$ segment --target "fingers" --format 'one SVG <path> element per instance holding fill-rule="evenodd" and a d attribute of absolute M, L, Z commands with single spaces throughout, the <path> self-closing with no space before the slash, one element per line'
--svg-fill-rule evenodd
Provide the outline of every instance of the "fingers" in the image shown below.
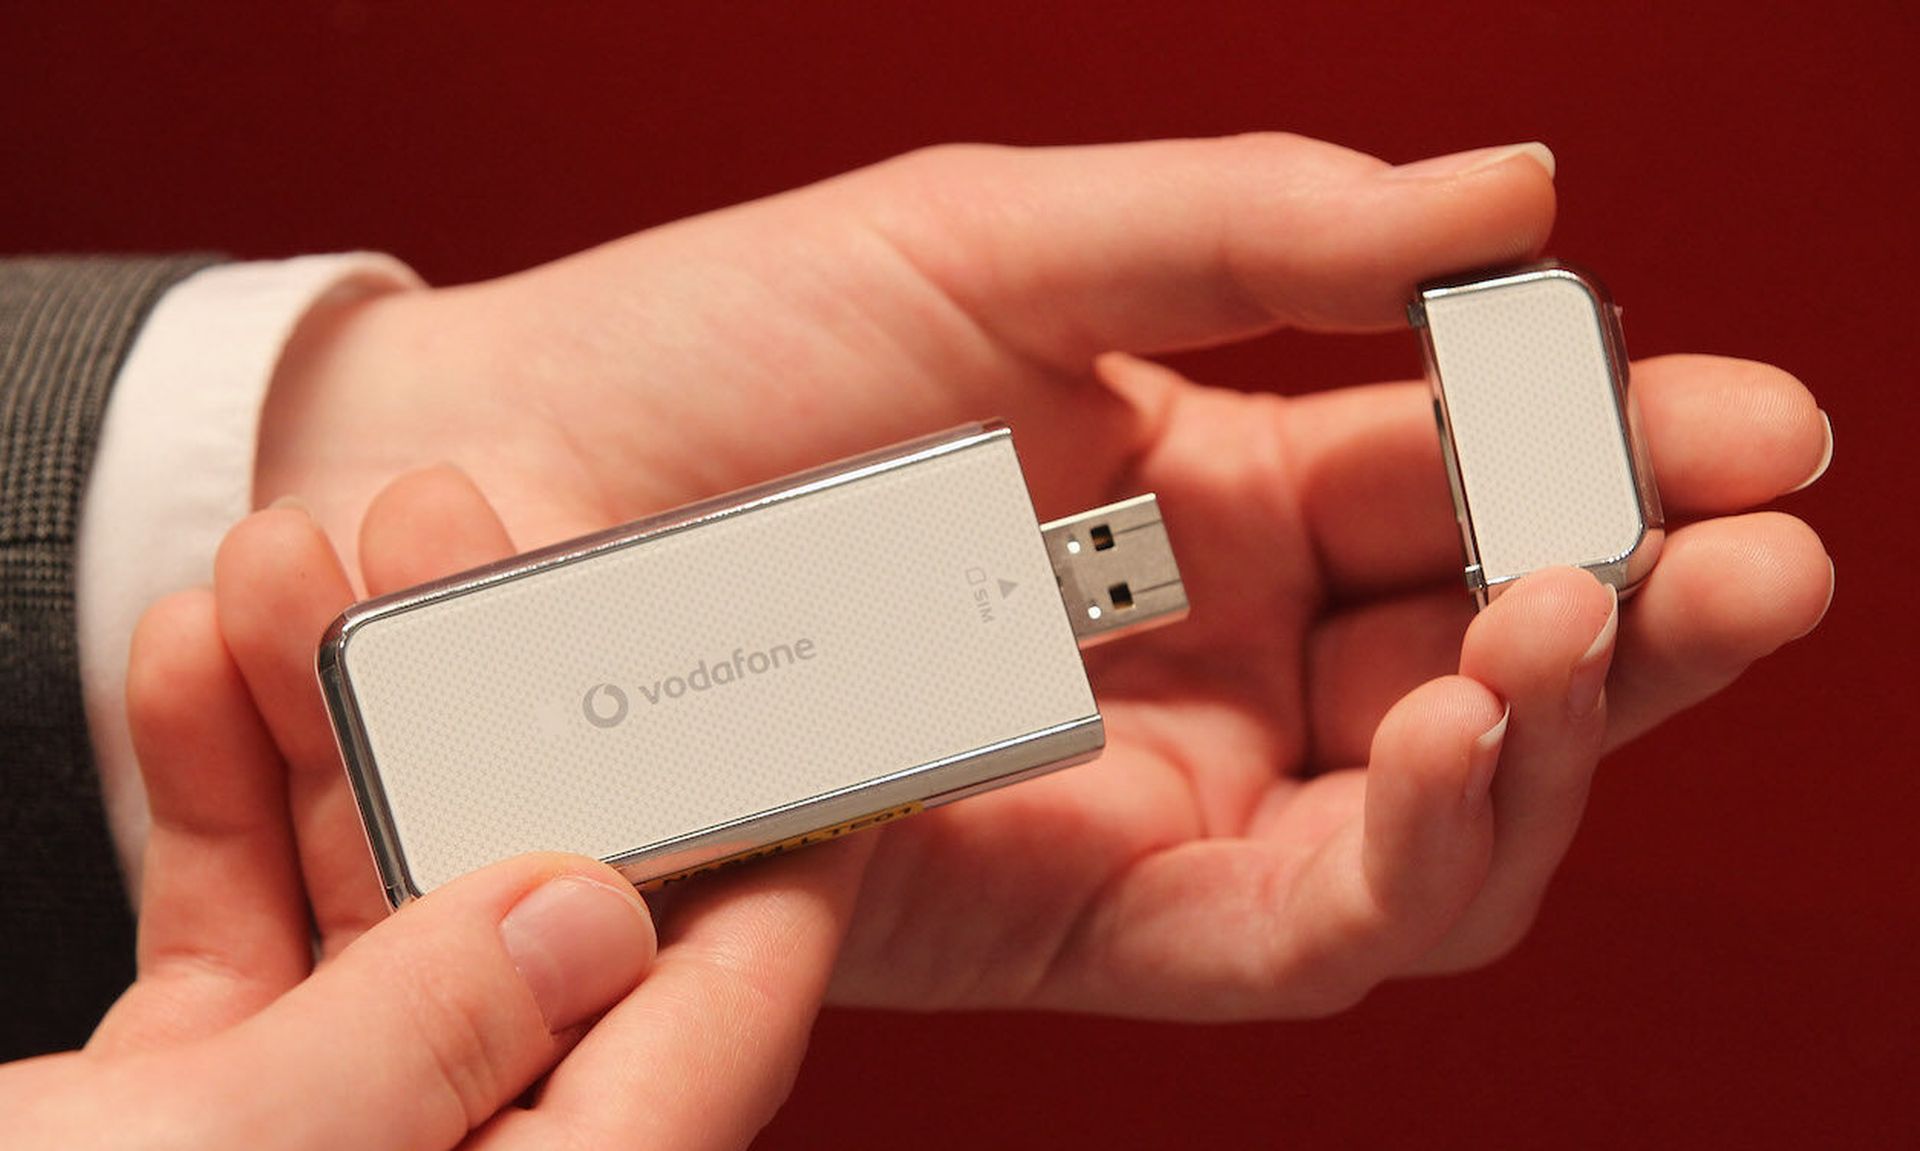
<path fill-rule="evenodd" d="M 1823 470 L 1832 453 L 1831 426 L 1808 390 L 1790 375 L 1770 365 L 1722 357 L 1675 354 L 1644 361 L 1633 366 L 1633 382 L 1656 475 L 1670 514 L 1714 514 L 1759 505 L 1814 481 Z"/>
<path fill-rule="evenodd" d="M 360 529 L 359 554 L 370 594 L 378 596 L 512 556 L 514 548 L 501 521 L 472 480 L 452 466 L 442 465 L 406 474 L 393 482 L 375 498 Z"/>
<path fill-rule="evenodd" d="M 1782 513 L 1765 512 L 1692 524 L 1669 535 L 1658 564 L 1624 615 L 1617 670 L 1608 692 L 1612 717 L 1609 743 L 1620 744 L 1726 687 L 1754 661 L 1814 629 L 1825 614 L 1835 590 L 1835 570 L 1817 535 L 1802 521 Z"/>
<path fill-rule="evenodd" d="M 1654 572 L 1623 609 L 1621 638 L 1609 689 L 1608 747 L 1617 746 L 1726 687 L 1754 661 L 1812 630 L 1823 616 L 1834 589 L 1834 570 L 1817 536 L 1802 521 L 1776 512 L 1696 522 L 1670 534 Z M 1308 700 L 1316 763 L 1325 769 L 1360 760 L 1375 725 L 1400 692 L 1456 666 L 1458 641 L 1475 615 L 1464 591 L 1446 587 L 1370 603 L 1333 614 L 1320 624 L 1308 641 Z"/>
<path fill-rule="evenodd" d="M 1510 261 L 1536 252 L 1551 228 L 1555 199 L 1544 149 L 1489 150 L 1447 165 L 1397 170 L 1370 156 L 1300 136 L 1262 134 L 1219 139 L 1031 150 L 955 146 L 918 153 L 821 188 L 823 194 L 857 197 L 861 212 L 913 265 L 983 328 L 1031 357 L 1077 369 L 1103 350 L 1147 352 L 1221 342 L 1285 324 L 1347 331 L 1399 323 L 1415 283 L 1443 272 Z"/>
<path fill-rule="evenodd" d="M 139 979 L 105 1019 L 89 1044 L 94 1050 L 119 1051 L 160 1046 L 213 1034 L 254 1013 L 307 975 L 311 957 L 307 913 L 286 808 L 283 765 L 220 636 L 212 595 L 200 589 L 170 596 L 148 609 L 133 637 L 127 686 L 130 726 L 151 809 L 139 936 Z"/>
<path fill-rule="evenodd" d="M 355 597 L 332 547 L 313 518 L 300 508 L 280 507 L 253 514 L 229 532 L 215 558 L 215 584 L 220 629 L 286 764 L 288 797 L 300 862 L 323 957 L 335 955 L 345 943 L 385 917 L 387 907 L 370 859 L 315 677 L 314 660 L 323 633 Z"/>
<path fill-rule="evenodd" d="M 323 954 L 330 957 L 387 913 L 368 854 L 355 805 L 314 678 L 313 661 L 321 635 L 353 597 L 332 546 L 313 520 L 298 510 L 282 508 L 256 514 L 230 532 L 215 565 L 222 626 L 289 767 L 289 804 Z M 377 595 L 503 557 L 512 547 L 488 503 L 464 474 L 444 465 L 407 474 L 389 485 L 374 501 L 361 528 L 360 558 L 370 591 Z"/>
<path fill-rule="evenodd" d="M 1461 651 L 1460 671 L 1509 702 L 1510 721 L 1492 793 L 1495 845 L 1485 884 L 1438 947 L 1419 962 L 1418 971 L 1452 970 L 1486 963 L 1516 945 L 1531 924 L 1545 889 L 1577 831 L 1606 729 L 1605 685 L 1618 634 L 1620 616 L 1614 591 L 1583 572 L 1561 568 L 1528 575 L 1501 595 L 1470 625 Z"/>
<path fill-rule="evenodd" d="M 1408 383 L 1346 389 L 1288 400 L 1281 418 L 1302 516 L 1333 588 L 1348 596 L 1416 586 L 1452 576 L 1460 567 L 1458 538 L 1426 384 Z M 1777 498 L 1814 478 L 1831 448 L 1830 427 L 1806 388 L 1790 375 L 1765 365 L 1708 356 L 1668 356 L 1634 364 L 1633 387 L 1662 499 L 1669 516 L 1724 514 Z"/>
<path fill-rule="evenodd" d="M 1398 172 L 1376 158 L 1300 137 L 1272 135 L 1049 150 L 956 146 L 925 150 L 783 196 L 667 226 L 447 300 L 456 315 L 539 343 L 503 392 L 572 395 L 570 403 L 530 405 L 558 423 L 614 515 L 628 515 L 991 413 L 1021 429 L 1032 488 L 1043 509 L 1112 498 L 1107 487 L 1152 432 L 1141 415 L 1096 383 L 1087 369 L 1096 354 L 1212 345 L 1288 324 L 1347 329 L 1399 324 L 1413 285 L 1430 275 L 1529 256 L 1547 237 L 1553 212 L 1553 185 L 1535 150 L 1476 157 L 1452 171 Z M 638 396 L 633 356 L 618 354 L 639 340 L 649 348 L 650 374 L 699 381 L 692 387 L 651 389 L 641 420 L 595 420 Z M 743 421 L 789 432 L 746 453 L 735 440 Z M 568 356 L 551 356 L 554 331 L 575 333 Z M 734 316 L 755 315 L 752 338 L 742 340 Z M 607 459 L 646 462 L 639 470 L 601 467 Z M 531 520 L 508 509 L 516 532 Z M 674 436 L 647 434 L 665 421 Z M 655 306 L 662 290 L 676 306 Z"/>
<path fill-rule="evenodd" d="M 1494 838 L 1491 793 L 1511 722 L 1511 707 L 1479 683 L 1456 676 L 1419 686 L 1388 713 L 1374 739 L 1369 761 L 1361 862 L 1371 914 L 1379 918 L 1377 929 L 1394 946 L 1373 949 L 1368 977 L 1381 980 L 1442 935 L 1479 888 L 1488 869 Z M 1341 883 L 1330 860 L 1326 867 L 1335 885 Z"/>
<path fill-rule="evenodd" d="M 551 1147 L 554 1125 L 571 1131 L 578 1146 L 744 1147 L 788 1094 L 849 919 L 873 836 L 859 836 L 700 881 L 684 890 L 665 922 L 661 953 L 644 985 L 600 1022 L 549 1080 L 531 1117 L 509 1116 L 497 1134 L 503 1142 Z"/>
<path fill-rule="evenodd" d="M 1344 1008 L 1432 946 L 1475 895 L 1487 870 L 1494 828 L 1488 794 L 1506 725 L 1504 703 L 1482 685 L 1455 675 L 1422 685 L 1398 703 L 1381 723 L 1367 771 L 1338 771 L 1293 790 L 1255 818 L 1244 838 L 1199 839 L 1144 857 L 1104 890 L 1076 927 L 1035 997 L 1038 1004 L 1186 1019 L 1224 1019 L 1323 1014 Z M 1309 855 L 1298 854 L 1300 844 L 1319 845 Z"/>
<path fill-rule="evenodd" d="M 537 855 L 510 860 L 445 885 L 375 927 L 280 1002 L 233 1030 L 182 1056 L 180 1074 L 203 1085 L 235 1131 L 257 1133 L 251 1144 L 288 1147 L 440 1148 L 453 1146 L 548 1071 L 588 1023 L 638 985 L 652 962 L 656 940 L 646 909 L 629 885 L 608 867 L 577 856 Z"/>
<path fill-rule="evenodd" d="M 1474 602 L 1463 587 L 1454 587 L 1382 600 L 1330 616 L 1311 633 L 1306 646 L 1306 692 L 1315 770 L 1326 770 L 1363 762 L 1378 725 L 1394 703 L 1420 684 L 1459 669 L 1461 639 L 1476 616 Z"/>
<path fill-rule="evenodd" d="M 1431 674 L 1449 660 L 1457 642 L 1459 671 L 1509 703 L 1510 718 L 1493 792 L 1494 851 L 1484 884 L 1432 952 L 1419 957 L 1414 970 L 1451 970 L 1484 964 L 1520 940 L 1577 828 L 1607 732 L 1606 675 L 1630 662 L 1624 652 L 1614 660 L 1622 620 L 1612 590 L 1574 569 L 1553 569 L 1528 576 L 1511 587 L 1476 617 L 1453 590 L 1383 602 L 1336 618 L 1322 629 L 1310 650 L 1311 672 L 1318 681 L 1310 698 L 1320 762 L 1337 764 L 1380 714 L 1383 697 L 1410 678 Z"/>

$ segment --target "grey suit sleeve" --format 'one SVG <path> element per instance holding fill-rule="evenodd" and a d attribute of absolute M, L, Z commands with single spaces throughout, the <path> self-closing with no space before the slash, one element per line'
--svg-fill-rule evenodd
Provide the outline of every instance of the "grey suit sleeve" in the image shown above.
<path fill-rule="evenodd" d="M 0 1060 L 78 1046 L 132 976 L 133 924 L 103 816 L 82 704 L 76 645 L 73 554 L 79 506 L 109 390 L 140 325 L 167 288 L 213 261 L 205 256 L 162 258 L 0 258 Z"/>

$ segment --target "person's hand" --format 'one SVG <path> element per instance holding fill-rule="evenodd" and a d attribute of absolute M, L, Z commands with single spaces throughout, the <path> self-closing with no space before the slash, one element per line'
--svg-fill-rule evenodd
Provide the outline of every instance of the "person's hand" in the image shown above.
<path fill-rule="evenodd" d="M 202 590 L 165 599 L 146 615 L 135 638 L 129 686 L 132 728 L 153 810 L 139 937 L 139 977 L 104 1020 L 86 1050 L 0 1066 L 0 1107 L 9 1146 L 255 1148 L 743 1147 L 786 1097 L 853 903 L 863 844 L 836 845 L 688 892 L 656 930 L 645 903 L 612 868 L 578 856 L 536 855 L 509 860 L 449 884 L 382 921 L 315 967 L 308 904 L 288 814 L 286 769 L 219 634 L 212 597 Z M 305 514 L 282 510 L 258 514 L 229 537 L 227 562 L 270 573 L 275 560 L 255 550 L 281 537 L 319 539 Z M 225 595 L 250 593 L 230 580 Z"/>
<path fill-rule="evenodd" d="M 1776 368 L 1719 358 L 1672 355 L 1635 364 L 1634 385 L 1673 530 L 1657 570 L 1616 622 L 1609 593 L 1576 572 L 1537 575 L 1476 618 L 1459 584 L 1459 550 L 1424 384 L 1412 381 L 1287 398 L 1204 387 L 1130 356 L 1212 344 L 1288 325 L 1343 331 L 1394 327 L 1420 279 L 1536 254 L 1553 221 L 1553 183 L 1537 151 L 1493 150 L 1403 168 L 1299 137 L 1260 137 L 1031 152 L 967 146 L 919 153 L 801 191 L 653 230 L 523 274 L 470 287 L 396 295 L 315 318 L 296 339 L 264 421 L 257 496 L 299 492 L 344 544 L 376 486 L 396 469 L 439 458 L 459 463 L 494 501 L 518 545 L 530 547 L 967 419 L 1009 420 L 1043 517 L 1154 489 L 1160 494 L 1195 608 L 1186 623 L 1091 654 L 1111 744 L 1103 761 L 917 817 L 884 834 L 833 989 L 842 1002 L 920 1006 L 1031 1004 L 1180 1017 L 1250 1017 L 1322 1012 L 1347 1004 L 1385 977 L 1487 963 L 1520 939 L 1575 828 L 1598 755 L 1725 687 L 1752 661 L 1815 626 L 1831 593 L 1831 569 L 1817 537 L 1795 518 L 1754 509 L 1812 477 L 1830 444 L 1807 390 Z M 311 686 L 248 672 L 280 733 L 307 786 L 293 799 L 309 881 L 333 894 L 320 922 L 365 923 L 379 900 Z M 269 665 L 266 620 L 228 630 L 243 667 Z M 414 573 L 376 570 L 368 540 L 364 583 L 376 591 Z M 308 650 L 325 620 L 296 617 Z"/>

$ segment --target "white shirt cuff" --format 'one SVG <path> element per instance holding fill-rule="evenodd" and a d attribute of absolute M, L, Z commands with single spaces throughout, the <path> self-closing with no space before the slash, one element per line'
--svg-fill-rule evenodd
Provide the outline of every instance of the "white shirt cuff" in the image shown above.
<path fill-rule="evenodd" d="M 285 345 L 304 316 L 317 305 L 419 285 L 419 279 L 397 259 L 369 252 L 214 266 L 187 278 L 165 294 L 148 317 L 115 381 L 82 504 L 75 558 L 79 656 L 85 709 L 109 825 L 130 890 L 137 895 L 149 819 L 145 792 L 128 733 L 124 696 L 129 642 L 138 617 L 155 599 L 181 589 L 211 583 L 213 556 L 226 530 L 250 511 L 260 411 Z"/>

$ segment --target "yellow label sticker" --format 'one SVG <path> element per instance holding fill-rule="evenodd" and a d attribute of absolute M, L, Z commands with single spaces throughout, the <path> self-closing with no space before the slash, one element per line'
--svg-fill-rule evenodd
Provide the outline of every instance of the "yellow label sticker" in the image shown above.
<path fill-rule="evenodd" d="M 782 854 L 808 846 L 833 840 L 848 834 L 883 825 L 920 812 L 924 806 L 920 801 L 914 801 L 850 819 L 843 822 L 797 835 L 647 881 L 639 885 L 641 891 L 652 891 L 709 872 Z"/>

